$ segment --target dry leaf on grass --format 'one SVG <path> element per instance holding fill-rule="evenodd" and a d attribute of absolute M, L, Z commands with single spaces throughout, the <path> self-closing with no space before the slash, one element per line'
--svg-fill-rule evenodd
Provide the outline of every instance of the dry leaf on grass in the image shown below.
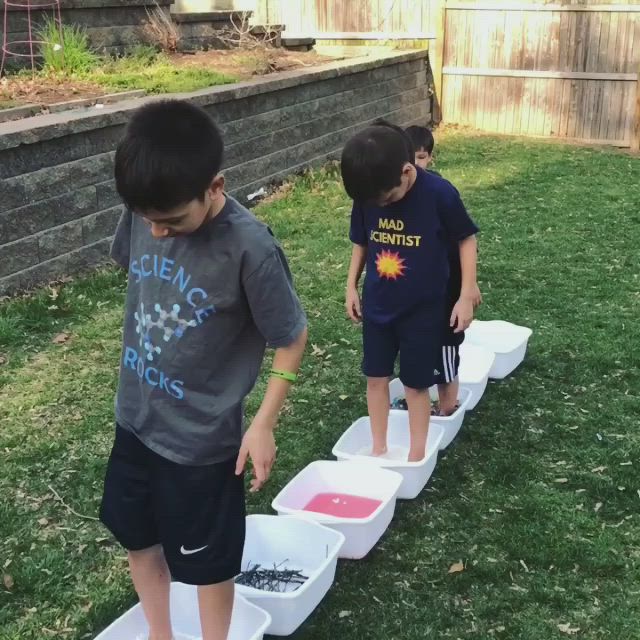
<path fill-rule="evenodd" d="M 351 611 L 344 610 L 339 612 L 339 618 L 343 618 L 351 616 Z"/>
<path fill-rule="evenodd" d="M 449 574 L 452 574 L 461 572 L 465 570 L 464 562 L 460 561 L 451 565 L 448 571 Z"/>
<path fill-rule="evenodd" d="M 312 355 L 317 357 L 321 357 L 325 355 L 326 351 L 321 349 L 316 345 L 312 343 Z"/>
<path fill-rule="evenodd" d="M 55 344 L 63 344 L 67 342 L 70 338 L 70 334 L 66 332 L 63 332 L 58 334 L 51 340 Z"/>
<path fill-rule="evenodd" d="M 594 508 L 594 510 L 596 513 L 602 508 L 603 504 L 602 502 L 597 502 Z"/>
<path fill-rule="evenodd" d="M 558 624 L 558 628 L 561 632 L 566 634 L 569 635 L 575 635 L 580 631 L 580 627 L 573 627 L 569 624 Z"/>
<path fill-rule="evenodd" d="M 556 483 L 563 484 L 568 483 L 568 479 L 566 478 L 558 478 L 553 481 Z"/>
<path fill-rule="evenodd" d="M 14 581 L 11 575 L 9 574 L 4 574 L 3 577 L 3 581 L 5 588 L 9 591 L 11 591 L 14 585 Z"/>
<path fill-rule="evenodd" d="M 343 401 L 347 399 L 348 399 L 348 395 L 344 395 L 344 394 L 339 396 L 339 399 Z"/>
<path fill-rule="evenodd" d="M 47 526 L 49 522 L 48 519 L 43 517 L 38 520 L 38 524 L 42 526 Z"/>

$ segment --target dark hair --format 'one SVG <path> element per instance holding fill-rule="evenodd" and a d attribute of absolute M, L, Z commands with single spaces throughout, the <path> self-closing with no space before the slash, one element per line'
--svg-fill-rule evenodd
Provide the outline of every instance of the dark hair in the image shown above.
<path fill-rule="evenodd" d="M 403 169 L 406 164 L 414 162 L 414 153 L 402 131 L 393 126 L 375 124 L 354 135 L 346 144 L 342 152 L 341 165 L 342 180 L 349 196 L 356 202 L 368 202 L 375 199 L 380 195 L 400 185 Z"/>
<path fill-rule="evenodd" d="M 187 102 L 176 100 L 149 103 L 136 111 L 128 125 L 125 135 L 118 146 L 115 159 L 115 175 L 117 191 L 127 207 L 136 212 L 153 210 L 165 212 L 196 199 L 203 200 L 206 192 L 221 166 L 224 146 L 220 131 L 210 116 L 203 110 Z"/>
<path fill-rule="evenodd" d="M 388 121 L 382 118 L 377 118 L 373 123 L 374 126 L 382 126 L 387 127 L 399 133 L 404 139 L 408 149 L 411 160 L 409 161 L 414 164 L 415 148 L 413 142 L 411 138 L 403 128 Z"/>
<path fill-rule="evenodd" d="M 428 128 L 414 125 L 407 128 L 406 133 L 411 140 L 415 151 L 424 150 L 431 154 L 433 153 L 435 141 L 432 132 Z"/>

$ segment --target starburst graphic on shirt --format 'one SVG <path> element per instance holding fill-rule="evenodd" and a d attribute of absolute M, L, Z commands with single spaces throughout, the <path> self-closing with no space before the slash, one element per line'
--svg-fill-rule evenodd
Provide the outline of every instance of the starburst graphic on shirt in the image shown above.
<path fill-rule="evenodd" d="M 385 278 L 389 280 L 395 280 L 404 275 L 406 268 L 404 264 L 405 260 L 400 257 L 399 253 L 386 250 L 382 250 L 376 257 L 376 265 L 378 274 L 381 278 Z"/>

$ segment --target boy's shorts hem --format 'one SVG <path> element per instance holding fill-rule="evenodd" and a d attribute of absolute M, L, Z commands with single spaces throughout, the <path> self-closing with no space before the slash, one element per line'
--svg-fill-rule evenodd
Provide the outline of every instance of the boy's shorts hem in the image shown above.
<path fill-rule="evenodd" d="M 240 573 L 245 536 L 245 518 L 244 477 L 235 475 L 235 457 L 225 462 L 201 466 L 180 465 L 163 458 L 149 449 L 132 433 L 117 425 L 115 441 L 108 463 L 100 519 L 124 548 L 130 551 L 140 551 L 161 544 L 172 577 L 187 584 L 200 585 L 217 584 L 228 581 Z"/>
<path fill-rule="evenodd" d="M 225 565 L 221 565 L 217 567 L 181 567 L 177 565 L 170 567 L 172 578 L 176 581 L 195 586 L 205 586 L 219 584 L 232 580 L 238 576 L 241 572 L 241 566 L 239 561 L 238 564 Z"/>
<path fill-rule="evenodd" d="M 437 367 L 436 384 L 449 384 L 455 381 L 458 377 L 460 361 L 459 348 L 457 345 L 445 345 L 442 346 Z"/>
<path fill-rule="evenodd" d="M 420 304 L 407 313 L 388 323 L 380 324 L 363 319 L 363 350 L 362 373 L 368 377 L 390 377 L 394 374 L 395 362 L 399 354 L 399 378 L 408 387 L 418 389 L 426 389 L 435 383 L 435 373 L 439 360 L 439 352 L 442 342 L 442 328 L 443 300 L 437 300 Z"/>

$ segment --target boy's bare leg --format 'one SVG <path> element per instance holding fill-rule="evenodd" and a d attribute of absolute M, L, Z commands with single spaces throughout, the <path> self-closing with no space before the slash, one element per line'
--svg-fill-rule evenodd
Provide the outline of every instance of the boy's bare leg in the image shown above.
<path fill-rule="evenodd" d="M 202 640 L 227 640 L 232 616 L 234 597 L 234 584 L 233 579 L 223 583 L 198 587 L 198 595 L 200 616 L 202 632 Z"/>
<path fill-rule="evenodd" d="M 438 391 L 440 414 L 444 416 L 449 416 L 453 414 L 457 407 L 458 402 L 459 380 L 457 376 L 454 381 L 438 385 Z"/>
<path fill-rule="evenodd" d="M 150 631 L 148 640 L 172 640 L 172 634 L 170 614 L 170 574 L 161 545 L 156 546 L 140 551 L 129 551 L 128 555 L 130 570 L 133 582 L 141 603 Z"/>
<path fill-rule="evenodd" d="M 372 456 L 378 456 L 384 455 L 387 451 L 387 435 L 390 404 L 389 385 L 389 378 L 380 378 L 367 377 L 367 395 L 368 411 L 370 419 L 373 445 L 372 450 Z"/>
<path fill-rule="evenodd" d="M 430 416 L 430 401 L 428 389 L 418 390 L 405 386 L 405 395 L 408 408 L 410 432 L 410 449 L 408 459 L 409 462 L 415 462 L 423 460 L 425 455 Z"/>

